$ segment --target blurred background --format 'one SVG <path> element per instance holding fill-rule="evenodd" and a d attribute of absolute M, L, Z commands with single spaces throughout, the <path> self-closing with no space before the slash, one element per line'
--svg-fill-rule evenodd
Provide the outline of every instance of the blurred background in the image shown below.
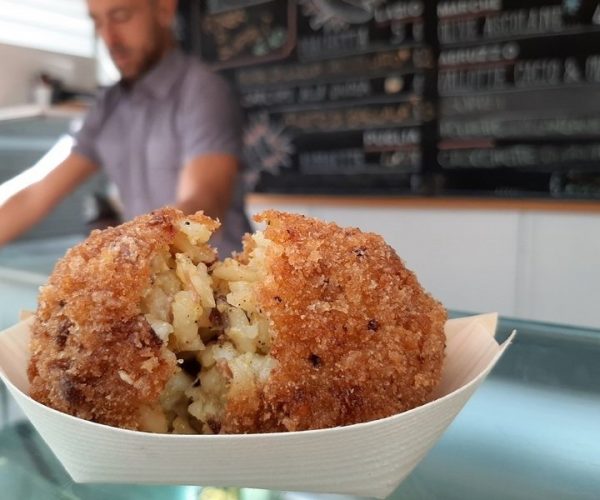
<path fill-rule="evenodd" d="M 395 495 L 395 499 L 462 498 L 599 498 L 598 427 L 600 331 L 600 2 L 587 0 L 404 0 L 180 0 L 175 30 L 182 47 L 230 80 L 245 113 L 246 208 L 251 215 L 269 207 L 299 212 L 383 235 L 431 293 L 454 313 L 496 311 L 502 315 L 501 333 L 519 328 L 516 344 L 434 450 Z M 33 164 L 39 174 L 68 155 L 75 132 L 98 90 L 120 78 L 95 33 L 84 0 L 0 0 L 0 183 L 9 188 L 31 180 Z M 315 496 L 254 490 L 75 485 L 0 387 L 0 488 L 16 498 L 108 498 L 303 499 Z M 67 248 L 84 238 L 119 200 L 102 174 L 83 185 L 46 219 L 13 243 L 0 248 L 0 330 L 16 323 L 21 309 L 35 309 L 38 289 Z"/>
<path fill-rule="evenodd" d="M 269 207 L 297 211 L 382 234 L 407 262 L 428 289 L 450 308 L 471 311 L 496 310 L 509 316 L 585 326 L 600 326 L 600 287 L 598 203 L 600 196 L 600 53 L 599 2 L 585 0 L 441 2 L 365 0 L 361 1 L 181 1 L 175 30 L 181 46 L 230 80 L 245 112 L 245 155 L 249 213 Z M 33 164 L 53 166 L 70 151 L 70 132 L 76 130 L 98 89 L 120 78 L 104 47 L 96 37 L 83 0 L 0 0 L 0 183 L 21 173 L 20 181 L 29 180 L 27 168 Z M 116 195 L 101 175 L 83 186 L 15 244 L 0 249 L 0 264 L 12 278 L 15 269 L 36 274 L 29 279 L 41 281 L 64 250 L 101 220 Z"/>

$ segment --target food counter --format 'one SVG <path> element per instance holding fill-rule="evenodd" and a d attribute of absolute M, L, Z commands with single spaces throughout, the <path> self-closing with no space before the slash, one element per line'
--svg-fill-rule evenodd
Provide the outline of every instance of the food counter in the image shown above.
<path fill-rule="evenodd" d="M 390 498 L 397 499 L 543 499 L 596 499 L 600 490 L 600 428 L 597 424 L 597 416 L 600 412 L 600 388 L 597 383 L 600 378 L 600 330 L 580 328 L 502 318 L 497 337 L 502 341 L 514 327 L 519 331 L 516 340 L 489 377 L 425 459 Z M 156 499 L 223 498 L 308 500 L 314 498 L 351 498 L 347 497 L 246 489 L 225 491 L 193 486 L 82 485 L 73 483 L 36 432 L 17 409 L 4 390 L 0 394 L 0 481 L 3 486 L 3 498 L 114 499 Z M 19 306 L 33 307 L 37 291 L 37 279 L 42 281 L 59 255 L 79 237 L 57 239 L 44 243 L 27 242 L 16 248 L 9 246 L 0 253 L 0 264 L 13 281 L 22 285 L 20 296 L 3 290 L 2 317 L 12 320 Z"/>

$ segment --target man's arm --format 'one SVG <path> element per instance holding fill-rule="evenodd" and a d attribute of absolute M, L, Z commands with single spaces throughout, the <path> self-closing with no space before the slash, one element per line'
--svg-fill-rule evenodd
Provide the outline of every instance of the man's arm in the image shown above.
<path fill-rule="evenodd" d="M 239 163 L 238 159 L 232 155 L 223 153 L 202 154 L 190 160 L 184 167 L 180 175 L 176 195 L 176 205 L 185 213 L 193 213 L 199 210 L 203 210 L 205 214 L 223 220 L 232 199 Z"/>
<path fill-rule="evenodd" d="M 219 76 L 189 60 L 190 67 L 182 86 L 177 117 L 177 129 L 180 135 L 181 156 L 184 160 L 183 168 L 180 172 L 176 195 L 177 206 L 187 213 L 203 210 L 207 215 L 219 218 L 222 222 L 232 202 L 238 180 L 237 174 L 242 167 L 242 118 L 239 105 L 228 83 Z"/>
<path fill-rule="evenodd" d="M 42 166 L 32 168 L 28 173 L 30 178 L 37 179 L 33 182 L 27 182 L 27 177 L 22 175 L 23 182 L 16 186 L 14 180 L 6 182 L 0 186 L 0 246 L 17 237 L 43 218 L 66 196 L 95 172 L 97 168 L 93 162 L 81 154 L 72 153 L 54 168 L 40 177 L 39 173 L 35 172 L 35 168 L 44 169 Z"/>

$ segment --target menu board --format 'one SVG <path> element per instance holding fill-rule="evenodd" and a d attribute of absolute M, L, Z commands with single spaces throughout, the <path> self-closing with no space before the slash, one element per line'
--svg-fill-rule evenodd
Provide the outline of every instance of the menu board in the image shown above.
<path fill-rule="evenodd" d="M 427 39 L 436 35 L 424 28 L 434 26 L 435 8 L 420 2 L 348 1 L 301 0 L 295 1 L 213 1 L 204 2 L 198 22 L 200 37 L 198 51 L 203 60 L 229 77 L 236 88 L 247 119 L 245 138 L 246 162 L 249 169 L 258 173 L 257 190 L 316 192 L 370 192 L 384 190 L 410 192 L 423 176 L 425 165 L 435 162 L 436 111 L 433 96 L 435 92 L 435 55 Z"/>
<path fill-rule="evenodd" d="M 577 0 L 461 0 L 430 2 L 423 0 L 394 1 L 378 0 L 208 0 L 195 5 L 190 30 L 193 49 L 208 64 L 225 75 L 236 88 L 247 119 L 245 135 L 246 164 L 256 174 L 257 190 L 286 192 L 466 194 L 600 197 L 600 2 Z"/>
<path fill-rule="evenodd" d="M 446 190 L 483 190 L 501 194 L 524 193 L 545 193 L 556 196 L 600 196 L 600 23 L 600 7 L 597 1 L 573 0 L 535 1 L 503 0 L 439 2 L 437 12 L 439 52 L 438 64 L 439 118 L 438 164 L 443 174 Z"/>

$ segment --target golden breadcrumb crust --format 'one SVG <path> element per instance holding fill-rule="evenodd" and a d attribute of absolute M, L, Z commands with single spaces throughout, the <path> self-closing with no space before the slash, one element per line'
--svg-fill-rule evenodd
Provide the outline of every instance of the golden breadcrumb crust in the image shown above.
<path fill-rule="evenodd" d="M 352 424 L 388 416 L 428 402 L 440 377 L 444 351 L 445 308 L 427 294 L 391 248 L 378 236 L 296 215 L 268 211 L 255 218 L 268 223 L 264 236 L 271 241 L 265 257 L 265 280 L 256 284 L 257 304 L 270 322 L 271 352 L 277 363 L 263 387 L 252 381 L 230 393 L 221 432 L 240 433 L 302 430 Z M 140 311 L 141 298 L 151 284 L 153 256 L 170 250 L 183 214 L 167 207 L 115 228 L 94 232 L 86 241 L 70 250 L 57 265 L 47 285 L 41 291 L 31 344 L 32 357 L 29 368 L 32 397 L 51 407 L 93 421 L 133 429 L 139 428 L 138 411 L 141 406 L 155 403 L 176 368 L 176 358 L 156 336 Z M 247 262 L 256 242 L 247 236 L 240 262 Z M 218 223 L 200 214 L 187 217 L 216 230 Z"/>
<path fill-rule="evenodd" d="M 444 324 L 447 317 L 444 307 L 423 290 L 415 276 L 381 237 L 354 229 L 346 229 L 310 218 L 269 210 L 254 219 L 268 223 L 264 236 L 274 243 L 266 253 L 266 280 L 258 286 L 258 303 L 271 324 L 271 354 L 278 362 L 262 391 L 255 388 L 253 395 L 231 395 L 222 432 L 241 432 L 295 431 L 345 425 L 386 417 L 428 402 L 440 379 L 445 345 Z M 242 254 L 239 259 L 244 262 L 249 256 Z"/>
<path fill-rule="evenodd" d="M 31 359 L 28 369 L 31 396 L 40 402 L 61 411 L 89 420 L 126 428 L 138 429 L 138 410 L 142 405 L 156 402 L 167 381 L 175 371 L 176 360 L 154 333 L 141 313 L 140 304 L 144 291 L 150 286 L 152 258 L 158 253 L 168 251 L 176 234 L 175 224 L 184 217 L 183 213 L 170 207 L 140 217 L 131 222 L 102 231 L 95 231 L 82 243 L 72 248 L 57 264 L 46 286 L 41 289 L 31 342 Z M 202 214 L 187 217 L 215 229 L 219 224 Z"/>

